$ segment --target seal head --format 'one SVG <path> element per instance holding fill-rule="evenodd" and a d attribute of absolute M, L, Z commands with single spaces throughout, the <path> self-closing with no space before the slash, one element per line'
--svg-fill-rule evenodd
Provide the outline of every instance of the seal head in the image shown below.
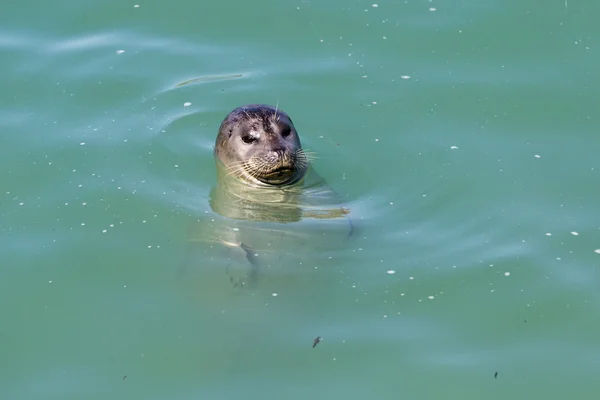
<path fill-rule="evenodd" d="M 280 109 L 267 105 L 253 104 L 236 108 L 227 115 L 220 126 L 214 149 L 216 158 L 222 163 L 226 170 L 228 175 L 236 175 L 248 183 L 258 186 L 283 186 L 292 185 L 301 181 L 305 175 L 308 168 L 308 160 L 302 148 L 298 134 L 289 116 Z"/>

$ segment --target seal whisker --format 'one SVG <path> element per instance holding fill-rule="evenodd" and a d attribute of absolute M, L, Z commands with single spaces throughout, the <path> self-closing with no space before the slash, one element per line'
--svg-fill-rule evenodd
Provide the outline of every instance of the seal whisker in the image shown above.
<path fill-rule="evenodd" d="M 317 153 L 306 149 L 298 149 L 297 152 L 297 154 L 302 154 L 307 157 L 312 157 L 313 159 L 318 158 L 317 155 Z"/>
<path fill-rule="evenodd" d="M 308 166 L 309 161 L 316 159 L 311 153 L 308 154 L 304 151 L 300 149 L 296 151 L 296 155 L 297 161 L 302 163 L 304 167 Z"/>
<path fill-rule="evenodd" d="M 227 166 L 226 168 L 227 172 L 227 176 L 228 176 L 235 173 L 241 171 L 243 168 L 245 163 L 244 161 L 241 161 L 237 162 Z"/>
<path fill-rule="evenodd" d="M 233 169 L 232 170 L 227 172 L 226 176 L 236 175 L 240 175 L 238 174 L 243 171 L 243 168 L 240 166 L 239 168 Z"/>

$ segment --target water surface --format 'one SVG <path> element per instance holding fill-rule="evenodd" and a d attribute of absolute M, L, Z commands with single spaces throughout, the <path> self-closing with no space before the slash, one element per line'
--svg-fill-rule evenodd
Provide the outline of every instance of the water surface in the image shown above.
<path fill-rule="evenodd" d="M 18 2 L 6 5 L 0 18 L 0 160 L 2 187 L 0 202 L 1 248 L 0 397 L 8 399 L 310 398 L 593 399 L 598 392 L 600 309 L 598 292 L 600 248 L 597 88 L 600 83 L 595 1 L 517 2 L 486 1 L 316 2 L 81 2 L 62 0 L 57 3 Z M 283 255 L 286 273 L 272 274 L 247 291 L 233 288 L 220 268 L 225 259 L 206 256 L 190 274 L 180 274 L 188 243 L 190 225 L 210 213 L 209 196 L 217 178 L 211 149 L 222 118 L 239 104 L 258 103 L 276 104 L 290 114 L 306 148 L 319 155 L 313 166 L 347 201 L 361 230 L 342 247 L 308 245 L 303 253 Z M 312 343 L 318 335 L 324 338 L 313 350 Z"/>

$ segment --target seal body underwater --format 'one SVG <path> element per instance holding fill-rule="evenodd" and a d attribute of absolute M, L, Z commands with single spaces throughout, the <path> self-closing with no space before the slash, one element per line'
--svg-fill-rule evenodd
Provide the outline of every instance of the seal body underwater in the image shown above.
<path fill-rule="evenodd" d="M 349 211 L 343 207 L 340 196 L 332 190 L 316 172 L 311 164 L 312 154 L 303 149 L 297 130 L 288 114 L 276 107 L 258 104 L 251 104 L 234 109 L 222 120 L 214 147 L 214 155 L 217 173 L 217 183 L 210 193 L 210 205 L 214 214 L 191 225 L 189 232 L 191 242 L 209 244 L 211 249 L 227 249 L 228 255 L 220 259 L 225 261 L 225 270 L 234 286 L 242 286 L 256 281 L 257 277 L 267 269 L 271 273 L 285 273 L 284 265 L 292 258 L 342 246 L 353 233 L 353 225 L 348 215 Z"/>

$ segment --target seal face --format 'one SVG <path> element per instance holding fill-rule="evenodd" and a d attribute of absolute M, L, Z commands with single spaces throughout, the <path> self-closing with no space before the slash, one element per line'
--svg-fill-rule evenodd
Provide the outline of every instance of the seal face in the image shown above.
<path fill-rule="evenodd" d="M 259 186 L 283 186 L 292 185 L 302 180 L 308 168 L 308 160 L 302 148 L 298 134 L 289 116 L 280 109 L 268 105 L 252 104 L 239 107 L 230 112 L 221 123 L 215 145 L 215 155 L 226 169 L 228 175 L 236 175 L 249 183 Z"/>

